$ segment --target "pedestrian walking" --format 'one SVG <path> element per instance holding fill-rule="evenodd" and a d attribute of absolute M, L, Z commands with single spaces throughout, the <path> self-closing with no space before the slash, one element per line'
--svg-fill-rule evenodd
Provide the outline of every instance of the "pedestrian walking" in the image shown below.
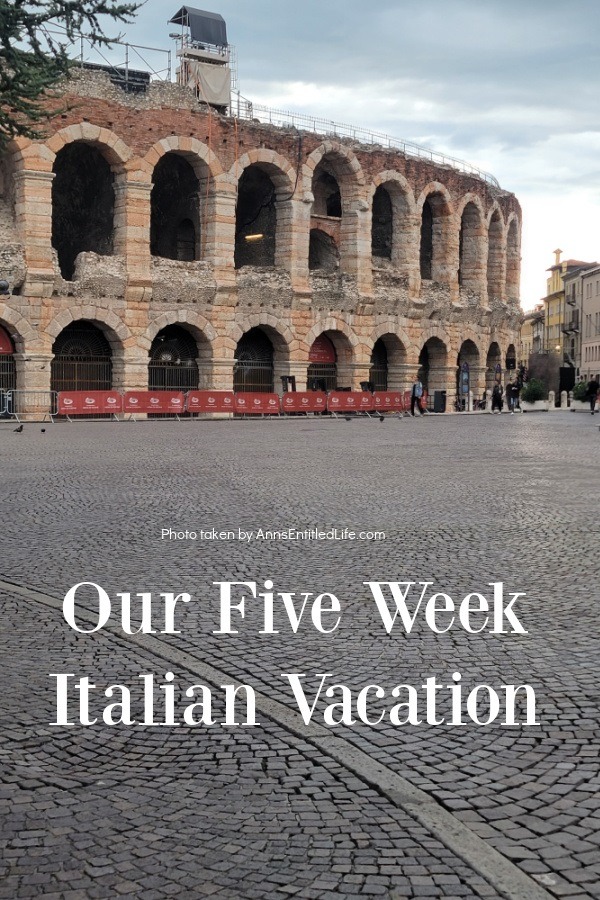
<path fill-rule="evenodd" d="M 418 376 L 412 386 L 411 395 L 411 415 L 415 417 L 415 405 L 422 417 L 424 414 L 421 405 L 421 399 L 423 395 L 423 385 Z"/>
<path fill-rule="evenodd" d="M 590 406 L 591 414 L 593 415 L 595 411 L 595 407 L 598 396 L 600 389 L 600 384 L 596 376 L 592 376 L 592 379 L 588 382 L 587 389 L 588 398 L 590 402 Z"/>
<path fill-rule="evenodd" d="M 501 383 L 497 382 L 494 386 L 492 393 L 492 398 L 491 411 L 493 415 L 496 412 L 501 413 L 503 408 L 503 398 L 504 392 L 503 387 Z"/>
<path fill-rule="evenodd" d="M 520 411 L 522 414 L 522 409 L 520 405 L 520 394 L 522 386 L 520 382 L 518 381 L 513 384 L 513 411 Z"/>
<path fill-rule="evenodd" d="M 519 396 L 520 392 L 519 386 L 510 379 L 506 387 L 505 393 L 508 409 L 512 415 L 518 407 Z"/>

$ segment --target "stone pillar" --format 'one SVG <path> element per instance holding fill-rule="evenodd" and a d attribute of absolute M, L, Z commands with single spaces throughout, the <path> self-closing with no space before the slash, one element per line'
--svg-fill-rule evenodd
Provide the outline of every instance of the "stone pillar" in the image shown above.
<path fill-rule="evenodd" d="M 410 390 L 417 374 L 418 365 L 404 363 L 396 365 L 388 365 L 388 389 L 392 391 L 403 391 Z"/>
<path fill-rule="evenodd" d="M 129 352 L 123 357 L 113 357 L 112 365 L 113 379 L 113 389 L 122 393 L 129 391 L 133 391 L 148 390 L 148 368 L 149 358 L 147 354 L 143 354 L 138 351 L 134 356 Z"/>
<path fill-rule="evenodd" d="M 150 201 L 152 186 L 150 182 L 130 179 L 121 176 L 115 185 L 115 213 L 114 217 L 115 237 L 114 243 L 115 255 L 122 256 L 125 260 L 127 282 L 126 289 L 126 299 L 128 304 L 149 304 L 152 292 L 152 279 L 150 245 Z M 130 323 L 130 327 L 141 323 Z"/>
<path fill-rule="evenodd" d="M 212 378 L 210 388 L 216 390 L 233 391 L 233 370 L 235 362 L 234 358 L 213 358 L 212 369 Z"/>
<path fill-rule="evenodd" d="M 18 232 L 23 244 L 27 271 L 26 279 L 22 289 L 24 295 L 30 297 L 52 297 L 55 277 L 54 258 L 52 247 L 52 183 L 55 177 L 53 172 L 21 170 L 14 174 L 16 223 Z"/>
<path fill-rule="evenodd" d="M 51 371 L 52 355 L 41 353 L 14 353 L 17 389 L 16 399 L 13 405 L 13 411 L 17 412 L 19 416 L 27 419 L 40 420 L 56 411 L 52 406 L 51 393 Z"/>
<path fill-rule="evenodd" d="M 349 209 L 343 211 L 341 226 L 341 272 L 355 277 L 357 281 L 357 287 L 360 293 L 370 296 L 373 290 L 372 279 L 371 240 L 371 215 L 369 206 L 365 200 L 359 199 L 350 205 Z"/>
<path fill-rule="evenodd" d="M 236 280 L 234 262 L 235 250 L 236 208 L 237 183 L 220 181 L 214 194 L 209 197 L 206 206 L 207 233 L 203 239 L 205 260 L 213 266 L 218 291 L 222 292 L 221 303 L 225 305 L 227 296 L 230 303 L 233 296 L 231 292 L 236 284 Z"/>
<path fill-rule="evenodd" d="M 309 251 L 311 212 L 313 199 L 312 193 L 308 192 L 300 199 L 292 200 L 291 244 L 290 273 L 292 288 L 294 292 L 294 307 L 301 309 L 310 309 L 311 286 L 309 276 Z"/>

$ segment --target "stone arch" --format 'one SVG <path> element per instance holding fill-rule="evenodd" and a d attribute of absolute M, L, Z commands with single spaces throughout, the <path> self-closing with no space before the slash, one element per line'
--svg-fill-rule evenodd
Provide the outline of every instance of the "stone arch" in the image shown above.
<path fill-rule="evenodd" d="M 16 353 L 20 353 L 31 352 L 32 345 L 36 343 L 37 335 L 30 323 L 18 313 L 5 304 L 0 304 L 0 325 L 5 328 L 13 342 Z"/>
<path fill-rule="evenodd" d="M 52 163 L 54 163 L 56 155 L 66 146 L 71 143 L 80 142 L 91 144 L 99 148 L 115 172 L 124 170 L 126 165 L 133 156 L 132 150 L 111 130 L 86 122 L 69 126 L 57 132 L 46 141 L 45 145 L 53 155 Z"/>
<path fill-rule="evenodd" d="M 490 343 L 486 357 L 486 389 L 491 390 L 496 380 L 498 374 L 502 378 L 502 363 L 503 365 L 502 353 L 499 342 L 493 339 Z M 496 371 L 498 366 L 500 366 L 500 370 Z"/>
<path fill-rule="evenodd" d="M 405 373 L 408 356 L 408 343 L 405 335 L 400 336 L 396 329 L 388 331 L 385 327 L 375 328 L 370 361 L 370 381 L 374 382 L 376 389 L 381 390 L 402 390 L 405 385 Z M 385 379 L 382 373 L 375 372 L 377 368 L 382 369 L 385 360 Z M 383 349 L 384 354 L 376 351 L 378 347 Z"/>
<path fill-rule="evenodd" d="M 370 225 L 369 206 L 365 198 L 365 177 L 359 162 L 352 151 L 340 144 L 330 141 L 326 141 L 311 153 L 303 168 L 304 199 L 312 204 L 310 211 L 310 228 L 318 227 L 319 222 L 327 221 L 337 231 L 332 236 L 340 251 L 340 268 L 342 272 L 370 282 L 370 272 L 368 248 L 368 229 Z"/>
<path fill-rule="evenodd" d="M 8 325 L 0 317 L 0 416 L 4 409 L 4 400 L 6 393 L 17 389 L 18 385 L 17 381 L 16 352 L 16 342 L 15 338 L 17 337 Z"/>
<path fill-rule="evenodd" d="M 496 202 L 488 214 L 488 248 L 487 271 L 487 288 L 489 300 L 499 300 L 504 299 L 504 294 L 506 263 L 506 239 L 503 216 L 499 207 Z"/>
<path fill-rule="evenodd" d="M 237 192 L 235 242 L 235 267 L 239 268 L 245 265 L 273 265 L 291 269 L 294 211 L 293 197 L 296 186 L 296 174 L 286 159 L 274 151 L 263 148 L 255 148 L 240 158 L 231 170 L 237 177 Z M 255 242 L 250 240 L 255 232 L 262 237 Z"/>
<path fill-rule="evenodd" d="M 509 218 L 507 226 L 506 251 L 506 275 L 505 294 L 508 302 L 518 306 L 520 294 L 520 276 L 521 250 L 520 223 L 516 215 L 512 214 Z"/>
<path fill-rule="evenodd" d="M 447 389 L 448 349 L 449 343 L 436 334 L 429 336 L 423 335 L 421 348 L 418 361 L 418 375 L 430 397 L 433 397 L 434 391 Z"/>
<path fill-rule="evenodd" d="M 456 365 L 456 383 L 457 405 L 458 410 L 469 410 L 469 392 L 474 397 L 479 398 L 479 377 L 481 366 L 481 354 L 477 343 L 473 338 L 465 336 L 458 350 Z"/>
<path fill-rule="evenodd" d="M 123 360 L 124 348 L 114 330 L 104 323 L 80 314 L 59 331 L 52 344 L 51 376 L 50 385 L 52 391 L 60 391 L 97 390 L 104 391 L 113 389 L 113 365 L 116 358 Z"/>
<path fill-rule="evenodd" d="M 439 182 L 430 182 L 422 191 L 415 205 L 420 216 L 420 272 L 422 280 L 448 284 L 452 283 L 456 274 L 456 266 L 451 265 L 456 256 L 456 237 L 452 233 L 454 218 L 451 197 L 446 187 Z"/>
<path fill-rule="evenodd" d="M 202 315 L 190 310 L 178 310 L 171 313 L 163 313 L 151 322 L 138 342 L 140 347 L 144 352 L 148 352 L 152 343 L 160 331 L 171 325 L 181 325 L 187 328 L 199 344 L 208 342 L 211 346 L 217 336 L 215 329 L 209 321 Z"/>
<path fill-rule="evenodd" d="M 336 332 L 345 337 L 353 353 L 359 345 L 359 339 L 349 325 L 344 320 L 330 316 L 323 319 L 319 319 L 307 334 L 304 341 L 305 347 L 305 357 L 308 353 L 308 350 L 316 338 L 323 332 Z"/>
<path fill-rule="evenodd" d="M 287 326 L 282 327 L 273 317 L 249 316 L 244 320 L 244 324 L 237 323 L 232 330 L 230 337 L 233 344 L 231 355 L 233 359 L 233 379 L 234 389 L 245 391 L 273 391 L 283 375 L 289 375 L 291 344 L 292 334 Z"/>
<path fill-rule="evenodd" d="M 68 309 L 60 312 L 53 318 L 45 330 L 47 337 L 52 339 L 52 344 L 62 331 L 71 324 L 82 321 L 88 322 L 98 328 L 104 335 L 111 348 L 114 359 L 124 359 L 125 347 L 132 343 L 131 334 L 128 328 L 114 312 L 104 309 L 91 306 L 78 307 L 74 312 Z"/>
<path fill-rule="evenodd" d="M 414 252 L 418 237 L 418 232 L 415 214 L 415 201 L 413 191 L 407 180 L 399 173 L 391 171 L 383 171 L 376 176 L 370 190 L 370 202 L 373 213 L 372 230 L 372 254 L 374 250 L 374 237 L 376 225 L 374 204 L 378 191 L 383 190 L 388 194 L 391 209 L 390 236 L 390 248 L 389 257 L 392 264 L 401 270 L 404 274 L 408 274 L 414 263 Z"/>
<path fill-rule="evenodd" d="M 82 252 L 92 251 L 101 255 L 112 255 L 115 247 L 117 226 L 116 209 L 117 198 L 116 166 L 110 163 L 105 146 L 94 141 L 80 140 L 64 144 L 56 154 L 53 166 L 54 177 L 51 188 L 51 242 L 57 256 L 61 274 L 64 279 L 70 281 L 75 277 L 77 256 Z M 126 177 L 121 167 L 121 178 Z"/>
<path fill-rule="evenodd" d="M 208 177 L 211 181 L 223 174 L 224 170 L 218 157 L 207 145 L 192 137 L 183 137 L 172 135 L 157 142 L 150 148 L 142 159 L 142 163 L 150 178 L 160 159 L 168 153 L 177 153 L 189 161 L 201 182 L 205 181 Z"/>
<path fill-rule="evenodd" d="M 361 190 L 366 184 L 365 176 L 359 161 L 355 154 L 341 143 L 333 141 L 325 141 L 311 152 L 303 167 L 303 189 L 305 193 L 312 194 L 312 185 L 314 174 L 319 165 L 326 159 L 330 160 L 331 167 L 343 178 L 344 194 L 344 206 L 362 198 L 363 194 Z"/>
<path fill-rule="evenodd" d="M 352 386 L 353 365 L 358 344 L 353 345 L 347 333 L 336 328 L 327 328 L 319 331 L 308 345 L 307 362 L 307 387 L 312 389 L 314 380 L 322 381 L 321 388 L 329 391 Z M 311 360 L 311 352 L 316 344 L 323 341 L 327 342 L 332 348 L 336 359 L 324 364 Z"/>
<path fill-rule="evenodd" d="M 460 221 L 458 277 L 459 286 L 464 290 L 476 293 L 481 297 L 484 293 L 486 264 L 486 242 L 487 236 L 485 224 L 485 215 L 480 198 L 476 195 L 470 193 L 463 197 L 457 209 L 457 217 Z"/>

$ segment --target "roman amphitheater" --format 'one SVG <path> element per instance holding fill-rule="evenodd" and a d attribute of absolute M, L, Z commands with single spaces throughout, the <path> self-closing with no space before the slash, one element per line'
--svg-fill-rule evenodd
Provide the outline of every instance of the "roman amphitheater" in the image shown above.
<path fill-rule="evenodd" d="M 516 198 L 483 174 L 379 145 L 223 114 L 198 100 L 196 93 L 182 84 L 149 82 L 142 91 L 127 93 L 103 72 L 83 69 L 71 78 L 42 139 L 15 139 L 0 162 L 0 276 L 9 286 L 0 299 L 0 389 L 30 393 L 66 390 L 223 389 L 239 391 L 282 391 L 294 377 L 298 389 L 354 389 L 405 390 L 419 371 L 431 395 L 445 390 L 450 410 L 458 393 L 459 372 L 467 362 L 472 393 L 477 397 L 502 373 L 513 367 L 519 322 L 520 208 Z"/>

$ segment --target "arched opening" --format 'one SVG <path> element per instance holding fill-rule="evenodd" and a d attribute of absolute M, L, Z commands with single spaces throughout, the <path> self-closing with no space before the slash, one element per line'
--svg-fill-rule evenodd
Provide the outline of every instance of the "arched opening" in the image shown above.
<path fill-rule="evenodd" d="M 487 279 L 488 299 L 502 299 L 503 268 L 503 227 L 501 218 L 499 213 L 496 209 L 491 219 L 488 232 L 488 252 Z"/>
<path fill-rule="evenodd" d="M 310 230 L 309 255 L 309 270 L 313 271 L 317 270 L 327 273 L 335 272 L 339 267 L 339 252 L 335 240 L 328 234 L 320 229 L 314 228 Z"/>
<path fill-rule="evenodd" d="M 236 214 L 235 267 L 240 268 L 244 266 L 275 266 L 277 221 L 276 200 L 276 189 L 274 183 L 265 171 L 256 164 L 245 169 L 239 180 Z"/>
<path fill-rule="evenodd" d="M 92 251 L 101 255 L 109 255 L 113 253 L 115 196 L 113 175 L 110 165 L 97 147 L 81 142 L 75 142 L 65 146 L 57 155 L 53 166 L 54 178 L 52 186 L 52 245 L 57 252 L 60 269 L 63 278 L 70 281 L 74 278 L 77 254 L 86 251 Z"/>
<path fill-rule="evenodd" d="M 372 211 L 372 257 L 392 259 L 393 227 L 393 207 L 390 195 L 386 188 L 380 185 L 376 190 L 373 198 Z"/>
<path fill-rule="evenodd" d="M 387 391 L 388 387 L 388 354 L 386 346 L 382 338 L 379 338 L 374 345 L 371 355 L 370 362 L 369 379 L 375 391 Z"/>
<path fill-rule="evenodd" d="M 338 182 L 334 176 L 326 167 L 322 161 L 317 166 L 314 173 L 312 185 L 312 190 L 314 198 L 314 203 L 312 213 L 314 215 L 338 218 L 342 218 L 342 204 L 340 188 Z"/>
<path fill-rule="evenodd" d="M 420 270 L 422 280 L 431 280 L 442 283 L 448 280 L 446 273 L 446 223 L 449 213 L 448 203 L 442 193 L 434 192 L 428 195 L 423 205 L 421 216 L 420 251 Z"/>
<path fill-rule="evenodd" d="M 433 399 L 433 392 L 436 390 L 445 390 L 445 378 L 447 366 L 447 350 L 446 346 L 442 340 L 436 337 L 431 337 L 424 345 L 419 356 L 419 369 L 418 374 L 425 390 L 428 392 L 430 399 Z"/>
<path fill-rule="evenodd" d="M 468 339 L 461 344 L 457 359 L 456 387 L 457 409 L 461 411 L 468 409 L 469 392 L 474 394 L 477 388 L 475 381 L 477 373 L 476 370 L 479 366 L 480 362 L 480 356 L 479 351 L 475 343 L 472 340 Z M 476 401 L 480 398 L 473 397 Z"/>
<path fill-rule="evenodd" d="M 486 360 L 486 390 L 491 390 L 497 380 L 502 380 L 502 356 L 499 344 L 495 341 L 490 344 Z"/>
<path fill-rule="evenodd" d="M 169 152 L 161 158 L 154 169 L 151 199 L 150 243 L 152 255 L 168 259 L 184 261 L 193 261 L 200 258 L 200 185 L 199 180 L 191 164 L 183 157 L 174 152 Z"/>
<path fill-rule="evenodd" d="M 4 394 L 17 389 L 16 378 L 16 370 L 14 354 L 15 350 L 13 341 L 9 333 L 0 325 L 0 416 L 5 407 L 4 398 Z"/>
<path fill-rule="evenodd" d="M 519 237 L 517 221 L 513 219 L 510 224 L 507 237 L 506 285 L 506 296 L 508 301 L 518 305 L 520 294 L 520 254 Z"/>
<path fill-rule="evenodd" d="M 110 345 L 102 331 L 91 322 L 82 320 L 68 325 L 57 337 L 52 348 L 53 358 L 51 366 L 51 391 L 77 391 L 112 390 L 112 353 Z"/>
<path fill-rule="evenodd" d="M 459 260 L 458 281 L 460 286 L 467 290 L 478 291 L 482 290 L 483 252 L 484 245 L 483 238 L 481 216 L 479 209 L 474 203 L 468 202 L 465 207 L 462 214 L 459 241 Z"/>
<path fill-rule="evenodd" d="M 160 331 L 153 340 L 149 353 L 148 378 L 149 390 L 176 390 L 184 392 L 197 389 L 199 385 L 198 353 L 198 346 L 193 336 L 184 327 L 177 325 L 169 325 Z"/>
<path fill-rule="evenodd" d="M 421 221 L 420 248 L 420 273 L 423 280 L 432 280 L 433 254 L 433 212 L 429 200 L 426 200 L 423 206 Z"/>
<path fill-rule="evenodd" d="M 316 338 L 309 351 L 309 365 L 307 371 L 307 390 L 333 391 L 337 389 L 337 355 L 335 347 L 331 339 L 324 333 Z"/>
<path fill-rule="evenodd" d="M 516 369 L 517 364 L 516 353 L 516 349 L 514 344 L 510 344 L 507 350 L 505 362 L 505 367 L 508 372 L 512 374 Z"/>
<path fill-rule="evenodd" d="M 246 332 L 239 340 L 235 353 L 235 359 L 233 377 L 234 392 L 274 392 L 274 350 L 272 342 L 263 329 L 256 327 Z"/>

